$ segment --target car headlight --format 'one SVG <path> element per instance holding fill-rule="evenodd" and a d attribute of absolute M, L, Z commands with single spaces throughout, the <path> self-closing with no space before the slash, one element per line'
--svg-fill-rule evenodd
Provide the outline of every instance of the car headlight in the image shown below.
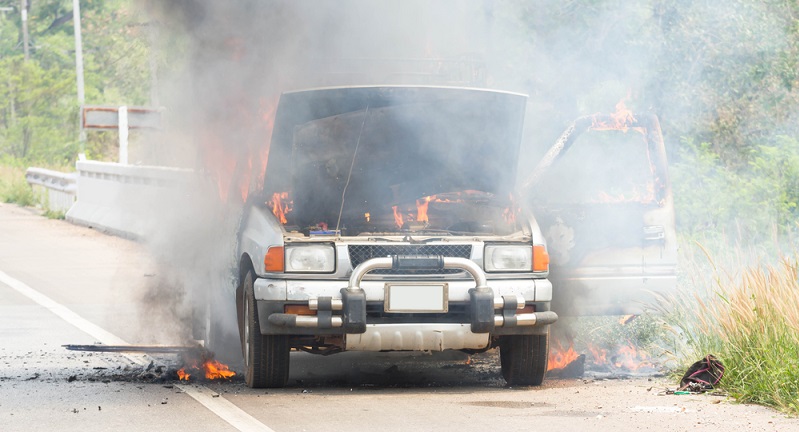
<path fill-rule="evenodd" d="M 515 271 L 532 271 L 532 245 L 515 245 L 499 244 L 497 245 L 486 245 L 484 251 L 484 267 L 486 272 Z"/>
<path fill-rule="evenodd" d="M 285 245 L 285 272 L 304 273 L 332 273 L 335 268 L 335 250 L 332 244 L 299 244 L 295 245 Z"/>

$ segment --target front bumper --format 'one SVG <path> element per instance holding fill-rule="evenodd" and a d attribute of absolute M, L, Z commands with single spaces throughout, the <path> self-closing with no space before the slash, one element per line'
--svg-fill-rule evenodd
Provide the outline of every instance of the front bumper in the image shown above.
<path fill-rule="evenodd" d="M 370 271 L 397 265 L 396 258 L 374 258 L 364 262 L 354 270 L 345 289 L 337 281 L 293 281 L 270 279 L 258 279 L 254 285 L 262 334 L 319 335 L 347 335 L 348 349 L 376 349 L 396 349 L 401 346 L 405 349 L 456 349 L 486 347 L 489 334 L 541 334 L 546 332 L 547 326 L 557 321 L 557 315 L 548 309 L 553 286 L 545 279 L 528 279 L 493 281 L 499 288 L 488 287 L 486 277 L 481 268 L 468 259 L 458 258 L 441 258 L 442 268 L 455 268 L 464 270 L 473 276 L 474 284 L 463 281 L 447 282 L 449 289 L 447 300 L 449 306 L 446 313 L 411 313 L 407 314 L 381 313 L 385 297 L 384 281 L 375 280 L 363 281 L 363 277 Z M 285 304 L 306 305 L 317 314 L 312 316 L 287 314 L 283 310 Z M 532 306 L 533 311 L 523 311 L 524 306 Z M 348 335 L 363 335 L 357 339 Z"/>

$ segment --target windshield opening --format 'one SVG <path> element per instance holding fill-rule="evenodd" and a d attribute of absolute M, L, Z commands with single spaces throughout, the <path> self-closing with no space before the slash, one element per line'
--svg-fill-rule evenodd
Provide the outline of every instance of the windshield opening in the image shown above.
<path fill-rule="evenodd" d="M 625 203 L 656 204 L 656 177 L 645 135 L 633 129 L 625 131 L 621 130 L 590 130 L 577 137 L 575 141 L 567 153 L 563 154 L 557 162 L 551 166 L 537 187 L 540 194 L 540 198 L 548 202 L 560 204 L 610 204 Z"/>

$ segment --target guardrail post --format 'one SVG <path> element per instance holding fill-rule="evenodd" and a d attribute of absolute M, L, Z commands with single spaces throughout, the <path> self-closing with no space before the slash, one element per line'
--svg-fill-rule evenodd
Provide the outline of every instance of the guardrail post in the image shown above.
<path fill-rule="evenodd" d="M 118 120 L 119 142 L 119 163 L 124 165 L 128 164 L 128 140 L 129 134 L 128 111 L 127 106 L 120 106 L 118 110 Z"/>

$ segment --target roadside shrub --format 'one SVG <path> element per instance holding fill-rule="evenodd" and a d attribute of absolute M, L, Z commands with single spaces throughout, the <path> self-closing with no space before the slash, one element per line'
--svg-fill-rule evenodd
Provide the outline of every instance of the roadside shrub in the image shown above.
<path fill-rule="evenodd" d="M 4 167 L 0 172 L 0 200 L 5 203 L 15 203 L 21 206 L 33 206 L 37 204 L 37 199 L 33 190 L 24 178 L 23 170 L 14 168 Z"/>
<path fill-rule="evenodd" d="M 65 212 L 61 211 L 46 209 L 43 214 L 43 216 L 47 217 L 49 219 L 64 220 L 65 218 Z"/>
<path fill-rule="evenodd" d="M 725 238 L 745 239 L 749 245 L 795 237 L 797 230 L 796 221 L 799 217 L 799 141 L 791 137 L 779 136 L 766 145 L 757 146 L 749 156 L 749 163 L 742 167 L 727 167 L 709 143 L 696 144 L 688 140 L 681 146 L 677 160 L 669 167 L 673 187 L 678 228 L 682 233 L 695 237 L 703 237 L 713 241 Z"/>
<path fill-rule="evenodd" d="M 720 385 L 739 401 L 771 406 L 793 414 L 799 414 L 799 284 L 797 280 L 799 263 L 796 259 L 783 256 L 777 263 L 718 267 L 708 254 L 707 261 L 688 263 L 689 272 L 697 277 L 694 284 L 684 284 L 678 296 L 663 298 L 659 306 L 665 322 L 672 331 L 677 342 L 674 353 L 679 362 L 685 367 L 707 354 L 715 354 L 724 364 L 727 370 Z M 712 268 L 710 272 L 703 272 L 708 267 Z"/>

